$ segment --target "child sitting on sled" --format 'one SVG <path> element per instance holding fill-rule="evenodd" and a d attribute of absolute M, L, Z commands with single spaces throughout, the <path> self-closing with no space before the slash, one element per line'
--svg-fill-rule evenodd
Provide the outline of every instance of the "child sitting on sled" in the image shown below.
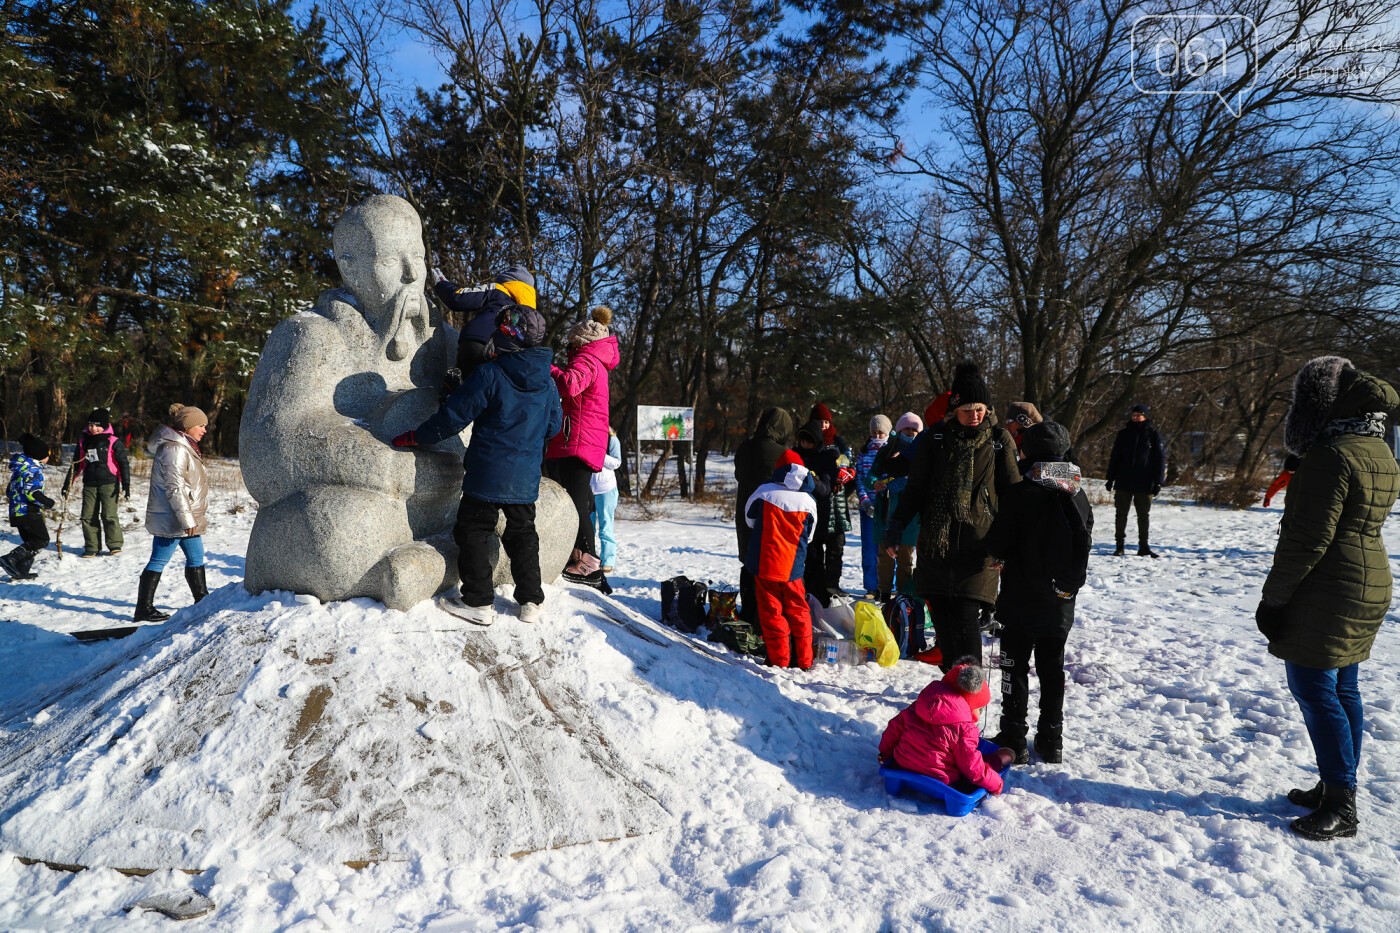
<path fill-rule="evenodd" d="M 953 786 L 962 780 L 995 794 L 1002 792 L 1003 780 L 1000 774 L 1014 759 L 1015 753 L 1005 747 L 984 756 L 978 749 L 979 735 L 977 712 L 989 703 L 990 693 L 984 670 L 971 657 L 960 661 L 940 680 L 936 680 L 924 689 L 912 704 L 893 717 L 879 743 L 879 762 L 926 775 Z"/>

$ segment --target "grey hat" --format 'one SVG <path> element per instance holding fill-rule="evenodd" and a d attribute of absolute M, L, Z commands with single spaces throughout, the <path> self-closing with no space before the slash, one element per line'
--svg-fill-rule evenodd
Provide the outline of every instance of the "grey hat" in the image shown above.
<path fill-rule="evenodd" d="M 1021 436 L 1020 450 L 1028 462 L 1062 462 L 1072 445 L 1069 432 L 1061 425 L 1053 421 L 1046 420 L 1033 425 L 1025 430 Z"/>
<path fill-rule="evenodd" d="M 883 414 L 878 414 L 870 420 L 870 425 L 869 429 L 871 434 L 882 433 L 888 435 L 892 430 L 892 423 L 890 419 Z"/>
<path fill-rule="evenodd" d="M 532 288 L 536 288 L 534 276 L 524 267 L 517 265 L 511 265 L 496 275 L 495 282 L 502 284 L 510 282 L 521 282 L 528 285 Z"/>

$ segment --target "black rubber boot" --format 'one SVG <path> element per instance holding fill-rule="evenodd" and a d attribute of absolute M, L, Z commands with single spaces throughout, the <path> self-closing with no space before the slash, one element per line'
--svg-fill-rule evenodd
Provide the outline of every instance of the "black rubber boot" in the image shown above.
<path fill-rule="evenodd" d="M 137 603 L 133 617 L 133 621 L 140 622 L 149 622 L 164 621 L 170 618 L 170 614 L 162 612 L 154 608 L 154 596 L 162 576 L 161 572 L 143 570 L 140 577 Z"/>
<path fill-rule="evenodd" d="M 1313 788 L 1306 790 L 1298 788 L 1290 789 L 1286 795 L 1289 802 L 1311 810 L 1315 810 L 1322 805 L 1324 784 L 1320 780 Z"/>
<path fill-rule="evenodd" d="M 1324 784 L 1321 805 L 1310 814 L 1293 821 L 1289 826 L 1294 832 L 1306 838 L 1321 841 L 1356 836 L 1359 822 L 1355 804 L 1355 788 Z"/>
<path fill-rule="evenodd" d="M 202 565 L 198 567 L 186 567 L 184 573 L 194 599 L 196 603 L 208 595 L 209 591 L 206 584 L 205 567 Z"/>

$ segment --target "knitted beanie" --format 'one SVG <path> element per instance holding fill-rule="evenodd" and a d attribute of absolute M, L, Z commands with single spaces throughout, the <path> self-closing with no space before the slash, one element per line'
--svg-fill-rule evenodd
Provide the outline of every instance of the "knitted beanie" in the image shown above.
<path fill-rule="evenodd" d="M 592 309 L 589 319 L 573 326 L 568 332 L 566 339 L 568 344 L 572 346 L 581 346 L 608 336 L 608 328 L 612 319 L 612 311 L 605 306 L 599 306 Z"/>
<path fill-rule="evenodd" d="M 92 424 L 97 424 L 105 428 L 111 425 L 110 414 L 108 408 L 95 408 L 88 417 L 87 423 Z"/>
<path fill-rule="evenodd" d="M 1141 414 L 1145 417 L 1150 417 L 1150 407 L 1144 404 L 1140 403 L 1134 405 L 1129 413 L 1136 413 Z"/>
<path fill-rule="evenodd" d="M 531 306 L 520 303 L 502 309 L 496 316 L 496 330 L 492 336 L 491 344 L 498 353 L 516 351 L 540 346 L 543 339 L 546 327 L 543 315 Z"/>
<path fill-rule="evenodd" d="M 49 456 L 50 452 L 48 444 L 33 434 L 26 433 L 20 436 L 20 443 L 24 455 L 34 460 L 42 460 Z"/>
<path fill-rule="evenodd" d="M 498 274 L 495 278 L 495 283 L 517 303 L 532 308 L 537 308 L 535 280 L 532 274 L 522 266 L 513 265 Z"/>
<path fill-rule="evenodd" d="M 1033 403 L 1023 401 L 1011 403 L 1007 410 L 1007 422 L 1017 422 L 1022 428 L 1027 428 L 1044 420 Z"/>
<path fill-rule="evenodd" d="M 894 426 L 896 432 L 902 431 L 907 427 L 912 427 L 921 432 L 924 428 L 924 424 L 921 418 L 916 414 L 912 412 L 907 412 L 899 417 Z"/>
<path fill-rule="evenodd" d="M 967 701 L 969 706 L 974 712 L 988 705 L 990 698 L 990 690 L 982 667 L 974 663 L 958 663 L 944 676 L 943 681 L 958 690 Z"/>
<path fill-rule="evenodd" d="M 1026 429 L 1021 437 L 1020 450 L 1028 462 L 1056 462 L 1064 460 L 1066 454 L 1072 445 L 1069 433 L 1062 425 L 1052 421 L 1042 421 Z"/>
<path fill-rule="evenodd" d="M 776 468 L 793 465 L 804 465 L 801 457 L 796 451 L 789 449 L 782 452 L 777 461 Z"/>
<path fill-rule="evenodd" d="M 883 433 L 888 435 L 892 430 L 892 425 L 890 419 L 886 416 L 882 414 L 878 414 L 871 419 L 869 429 L 871 434 Z"/>
<path fill-rule="evenodd" d="M 824 403 L 820 402 L 814 405 L 809 415 L 809 420 L 823 420 L 829 422 L 833 422 L 833 418 L 829 409 Z"/>
<path fill-rule="evenodd" d="M 956 365 L 950 391 L 949 410 L 955 409 L 965 405 L 979 403 L 990 407 L 991 401 L 990 392 L 976 364 L 970 360 L 964 360 Z"/>
<path fill-rule="evenodd" d="M 201 409 L 191 406 L 186 406 L 176 403 L 169 407 L 169 423 L 171 427 L 186 433 L 195 427 L 208 425 L 208 417 Z"/>

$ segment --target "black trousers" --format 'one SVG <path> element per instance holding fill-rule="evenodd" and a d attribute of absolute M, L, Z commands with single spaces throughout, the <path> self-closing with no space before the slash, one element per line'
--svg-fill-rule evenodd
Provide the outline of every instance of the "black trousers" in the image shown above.
<path fill-rule="evenodd" d="M 930 596 L 921 594 L 928 604 L 937 639 L 937 645 L 942 654 L 941 669 L 946 673 L 958 662 L 966 658 L 972 658 L 980 667 L 983 663 L 982 638 L 980 624 L 985 603 L 974 598 L 942 595 Z"/>
<path fill-rule="evenodd" d="M 1129 508 L 1134 508 L 1136 512 L 1139 547 L 1147 547 L 1149 540 L 1149 514 L 1153 496 L 1149 493 L 1129 493 L 1120 489 L 1114 491 L 1115 503 L 1115 522 L 1116 544 L 1124 545 Z"/>
<path fill-rule="evenodd" d="M 825 546 L 824 579 L 827 589 L 827 602 L 839 587 L 843 569 L 844 553 L 846 541 L 846 533 L 830 533 Z"/>
<path fill-rule="evenodd" d="M 10 552 L 9 556 L 16 569 L 22 573 L 28 573 L 36 555 L 49 544 L 49 536 L 42 513 L 39 509 L 32 507 L 24 516 L 11 517 L 11 523 L 15 528 L 21 539 L 21 544 Z"/>
<path fill-rule="evenodd" d="M 1002 704 L 1000 726 L 1002 736 L 1024 742 L 1027 732 L 1030 660 L 1034 657 L 1040 688 L 1038 732 L 1041 737 L 1050 739 L 1057 743 L 1062 733 L 1065 686 L 1064 657 L 1068 631 L 1058 626 L 1049 625 L 1032 628 L 1004 628 L 1001 634 L 1001 652 Z"/>
<path fill-rule="evenodd" d="M 814 540 L 808 543 L 803 574 L 803 582 L 806 593 L 812 596 L 825 608 L 830 606 L 831 596 L 827 580 L 827 550 L 832 544 L 830 539 L 819 541 Z"/>
<path fill-rule="evenodd" d="M 454 538 L 459 548 L 458 564 L 463 603 L 476 607 L 492 605 L 494 598 L 490 558 L 494 531 L 499 513 L 505 513 L 506 526 L 501 538 L 501 546 L 510 561 L 517 603 L 544 603 L 539 562 L 539 540 L 535 525 L 535 504 L 503 504 L 487 502 L 463 494 L 454 527 Z"/>
<path fill-rule="evenodd" d="M 570 456 L 545 460 L 545 475 L 562 486 L 574 504 L 579 518 L 579 528 L 575 541 L 574 548 L 597 557 L 593 523 L 591 517 L 594 507 L 594 497 L 590 486 L 593 470 L 579 458 Z"/>

